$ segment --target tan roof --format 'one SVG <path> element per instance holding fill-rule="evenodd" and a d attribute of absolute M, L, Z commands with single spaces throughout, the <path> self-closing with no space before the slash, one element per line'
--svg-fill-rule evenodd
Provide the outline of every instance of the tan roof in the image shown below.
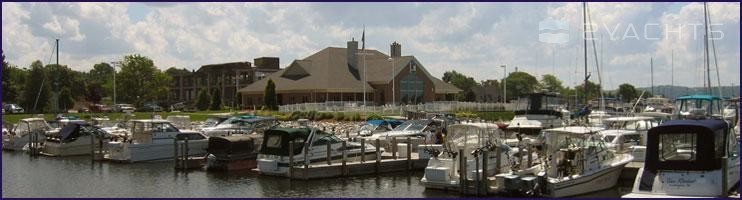
<path fill-rule="evenodd" d="M 358 63 L 357 79 L 347 63 L 347 48 L 328 47 L 301 60 L 296 60 L 287 67 L 268 76 L 267 77 L 239 90 L 238 92 L 252 94 L 263 93 L 268 79 L 273 80 L 276 85 L 276 89 L 277 93 L 300 91 L 329 92 L 363 92 L 363 86 L 366 85 L 366 91 L 370 93 L 374 91 L 369 83 L 380 83 L 382 84 L 391 82 L 391 63 L 388 56 L 376 50 L 370 50 L 360 51 L 357 57 Z M 432 79 L 437 93 L 454 93 L 461 90 L 452 85 L 445 83 L 439 79 L 432 76 L 421 67 L 425 73 Z M 413 60 L 417 60 L 412 56 L 402 56 L 404 57 L 394 58 L 396 67 L 395 74 L 398 74 L 406 64 Z M 365 62 L 367 83 L 362 82 L 364 62 L 364 54 L 365 56 Z"/>

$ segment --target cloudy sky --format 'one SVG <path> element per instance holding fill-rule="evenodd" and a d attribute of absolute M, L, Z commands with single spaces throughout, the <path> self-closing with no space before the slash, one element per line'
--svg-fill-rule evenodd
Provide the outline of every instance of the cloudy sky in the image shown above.
<path fill-rule="evenodd" d="M 48 64 L 55 38 L 61 38 L 60 62 L 78 70 L 89 70 L 95 63 L 116 61 L 129 54 L 139 54 L 152 58 L 160 69 L 172 67 L 195 69 L 204 64 L 245 61 L 264 56 L 280 57 L 282 68 L 293 60 L 303 58 L 328 46 L 343 47 L 350 38 L 360 39 L 364 24 L 366 28 L 366 47 L 388 53 L 390 42 L 401 42 L 403 55 L 415 55 L 434 76 L 440 76 L 447 70 L 457 70 L 478 80 L 501 79 L 504 64 L 509 72 L 516 69 L 536 75 L 554 73 L 570 87 L 581 80 L 583 70 L 582 3 L 10 3 L 2 2 L 2 48 L 10 64 L 26 67 L 36 59 Z M 589 3 L 595 42 L 589 42 L 591 80 L 597 82 L 595 56 L 601 64 L 603 83 L 611 89 L 624 82 L 640 86 L 650 86 L 650 57 L 654 60 L 655 85 L 670 84 L 674 59 L 674 84 L 686 86 L 703 86 L 703 3 Z M 740 3 L 709 3 L 709 9 L 718 64 L 722 85 L 740 84 Z M 565 41 L 547 40 L 556 35 Z M 712 70 L 716 68 L 711 48 Z M 711 72 L 716 86 L 716 71 Z"/>

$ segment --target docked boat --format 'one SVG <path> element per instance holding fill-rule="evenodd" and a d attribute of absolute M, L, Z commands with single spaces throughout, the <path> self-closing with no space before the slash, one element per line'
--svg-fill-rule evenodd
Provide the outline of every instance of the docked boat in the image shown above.
<path fill-rule="evenodd" d="M 480 177 L 486 172 L 483 177 L 489 177 L 495 175 L 497 170 L 504 171 L 509 171 L 509 147 L 502 143 L 501 137 L 505 133 L 497 127 L 498 125 L 490 123 L 464 123 L 462 124 L 448 125 L 448 133 L 443 144 L 443 149 L 432 157 L 428 162 L 424 175 L 420 182 L 427 188 L 436 189 L 459 189 L 462 178 L 459 170 L 465 167 L 466 174 L 463 176 L 468 181 L 484 180 Z M 461 162 L 462 156 L 466 159 L 464 166 L 461 166 Z M 500 148 L 500 153 L 498 156 L 496 148 Z M 488 164 L 481 158 L 486 158 Z M 462 151 L 465 155 L 458 155 Z M 496 167 L 499 162 L 500 167 Z"/>
<path fill-rule="evenodd" d="M 649 129 L 660 124 L 660 122 L 656 118 L 644 116 L 629 116 L 625 117 L 618 117 L 608 118 L 604 120 L 607 130 L 599 131 L 605 141 L 607 146 L 621 153 L 630 153 L 634 158 L 633 162 L 643 162 L 645 157 L 647 136 L 647 133 Z"/>
<path fill-rule="evenodd" d="M 360 127 L 358 134 L 360 136 L 368 136 L 379 133 L 390 131 L 402 124 L 402 122 L 397 120 L 368 120 L 365 124 Z"/>
<path fill-rule="evenodd" d="M 600 129 L 589 127 L 563 127 L 544 130 L 534 144 L 540 163 L 506 173 L 496 175 L 494 189 L 497 193 L 516 195 L 530 195 L 552 197 L 568 197 L 607 189 L 615 186 L 623 168 L 634 158 L 629 154 L 619 154 L 607 148 L 604 142 L 597 133 Z"/>
<path fill-rule="evenodd" d="M 172 125 L 179 129 L 191 130 L 192 128 L 192 126 L 190 116 L 186 115 L 171 115 L 167 117 L 166 120 L 171 122 Z"/>
<path fill-rule="evenodd" d="M 407 121 L 398 126 L 391 131 L 376 133 L 366 138 L 369 139 L 386 138 L 401 137 L 424 137 L 432 134 L 435 129 L 439 128 L 443 128 L 443 124 L 441 120 L 426 119 L 421 120 L 413 120 Z"/>
<path fill-rule="evenodd" d="M 27 147 L 32 138 L 36 138 L 37 142 L 43 143 L 44 139 L 46 135 L 53 135 L 55 131 L 43 118 L 25 118 L 27 119 L 22 119 L 16 124 L 15 124 L 11 130 L 7 132 L 3 132 L 2 139 L 2 149 L 7 150 L 14 150 L 18 151 L 23 150 Z"/>
<path fill-rule="evenodd" d="M 632 198 L 646 197 L 653 198 L 691 197 L 727 197 L 730 191 L 739 185 L 740 172 L 739 143 L 729 128 L 727 123 L 718 119 L 700 119 L 698 120 L 675 120 L 666 122 L 650 130 L 648 139 L 646 160 L 643 167 L 639 169 L 633 185 L 632 192 L 622 197 Z"/>
<path fill-rule="evenodd" d="M 152 119 L 148 120 L 132 120 L 131 129 L 132 137 L 124 141 L 117 141 L 109 142 L 107 146 L 109 153 L 106 157 L 108 160 L 120 162 L 130 162 L 151 161 L 172 159 L 174 156 L 174 140 L 188 140 L 189 144 L 188 152 L 188 156 L 205 155 L 207 149 L 208 141 L 206 136 L 196 131 L 192 131 L 180 130 L 167 121 L 159 119 Z"/>
<path fill-rule="evenodd" d="M 717 96 L 707 95 L 689 95 L 687 96 L 681 96 L 676 99 L 676 108 L 674 114 L 673 119 L 694 119 L 700 117 L 706 118 L 723 119 L 722 103 L 723 103 L 721 98 Z M 732 123 L 731 121 L 728 122 Z"/>
<path fill-rule="evenodd" d="M 253 169 L 257 167 L 257 157 L 261 143 L 255 141 L 262 141 L 262 135 L 254 134 L 249 135 L 245 134 L 236 134 L 238 135 L 209 137 L 207 169 L 212 170 L 242 170 Z"/>
<path fill-rule="evenodd" d="M 245 116 L 239 116 L 237 117 L 231 117 L 225 120 L 214 126 L 201 129 L 201 132 L 205 135 L 210 137 L 221 136 L 226 136 L 234 134 L 248 134 L 257 133 L 262 134 L 265 130 L 269 129 L 278 124 L 278 122 L 275 118 L 271 117 Z"/>
<path fill-rule="evenodd" d="M 89 155 L 92 151 L 93 145 L 101 145 L 108 143 L 110 136 L 103 130 L 97 127 L 83 123 L 70 123 L 63 127 L 57 136 L 53 137 L 47 137 L 41 153 L 50 156 L 64 156 Z"/>
<path fill-rule="evenodd" d="M 362 145 L 356 142 L 348 142 L 343 150 L 343 141 L 343 140 L 333 135 L 318 129 L 306 127 L 296 128 L 281 128 L 268 129 L 264 134 L 264 138 L 260 148 L 260 152 L 258 156 L 258 170 L 260 174 L 285 176 L 288 172 L 289 165 L 310 164 L 316 162 L 326 161 L 327 155 L 327 145 L 330 144 L 331 148 L 329 153 L 332 160 L 338 160 L 342 159 L 343 151 L 348 158 L 355 158 L 359 160 L 361 155 L 367 160 L 376 159 L 377 154 L 375 146 L 368 144 Z M 293 149 L 290 148 L 293 141 Z M 379 151 L 383 151 L 382 147 Z M 293 163 L 289 162 L 293 159 Z"/>
<path fill-rule="evenodd" d="M 530 135 L 536 135 L 543 129 L 562 127 L 566 125 L 566 120 L 565 116 L 570 116 L 569 112 L 561 107 L 563 100 L 554 94 L 540 93 L 533 93 L 519 99 L 516 106 L 515 115 L 508 125 L 507 130 Z"/>

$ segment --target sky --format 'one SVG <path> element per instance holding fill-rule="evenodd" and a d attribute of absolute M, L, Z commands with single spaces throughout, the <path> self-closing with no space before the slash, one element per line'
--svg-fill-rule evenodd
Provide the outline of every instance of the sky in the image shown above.
<path fill-rule="evenodd" d="M 55 37 L 60 39 L 59 62 L 76 70 L 89 70 L 96 63 L 117 61 L 130 54 L 138 54 L 151 58 L 157 67 L 164 70 L 170 67 L 198 69 L 201 65 L 252 60 L 258 57 L 279 57 L 282 69 L 296 59 L 301 59 L 327 47 L 342 47 L 353 38 L 359 41 L 365 27 L 366 47 L 389 54 L 389 45 L 395 41 L 402 44 L 402 55 L 414 55 L 433 76 L 441 77 L 444 72 L 454 70 L 479 80 L 502 79 L 504 72 L 525 71 L 540 78 L 544 74 L 555 74 L 567 86 L 578 85 L 584 72 L 583 8 L 581 3 L 97 3 L 2 3 L 2 49 L 9 63 L 25 68 L 37 59 L 45 63 L 54 62 L 51 56 Z M 704 40 L 702 3 L 588 3 L 589 19 L 588 66 L 591 81 L 604 83 L 606 89 L 614 89 L 624 82 L 643 88 L 651 85 L 650 60 L 653 66 L 655 85 L 703 86 Z M 709 42 L 712 85 L 717 85 L 715 59 L 722 85 L 739 85 L 740 78 L 740 3 L 708 3 L 713 42 Z M 597 74 L 597 64 L 602 69 Z"/>

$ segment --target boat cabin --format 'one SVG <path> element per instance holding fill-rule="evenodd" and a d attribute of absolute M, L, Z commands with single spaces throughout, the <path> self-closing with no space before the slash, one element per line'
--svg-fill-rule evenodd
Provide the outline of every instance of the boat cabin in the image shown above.
<path fill-rule="evenodd" d="M 682 96 L 677 98 L 675 102 L 676 106 L 675 112 L 674 114 L 676 119 L 692 119 L 715 118 L 721 118 L 723 113 L 722 110 L 722 100 L 720 97 L 709 95 L 691 95 L 687 96 Z"/>
<path fill-rule="evenodd" d="M 19 136 L 19 137 L 36 131 L 41 131 L 45 132 L 50 130 L 53 128 L 42 118 L 28 118 L 24 119 L 21 119 L 18 124 L 16 124 L 10 132 L 9 134 Z"/>
<path fill-rule="evenodd" d="M 264 134 L 264 138 L 260 150 L 260 154 L 283 156 L 289 156 L 289 151 L 290 142 L 294 141 L 293 155 L 297 155 L 303 152 L 304 146 L 308 144 L 310 148 L 314 146 L 319 146 L 324 147 L 328 144 L 337 144 L 342 143 L 343 140 L 333 135 L 317 129 L 307 128 L 275 128 L 267 130 Z"/>
<path fill-rule="evenodd" d="M 534 93 L 522 97 L 517 101 L 515 111 L 514 110 L 515 115 L 538 114 L 547 115 L 551 115 L 556 116 L 561 118 L 563 113 L 558 110 L 561 110 L 563 104 L 565 103 L 563 99 L 554 94 L 542 93 Z"/>
<path fill-rule="evenodd" d="M 159 143 L 166 142 L 171 143 L 174 138 L 177 138 L 179 140 L 185 140 L 186 138 L 189 140 L 197 140 L 206 139 L 206 136 L 196 132 L 183 132 L 174 126 L 167 120 L 155 119 L 149 120 L 133 120 L 131 127 L 132 138 L 134 142 L 141 143 Z"/>

